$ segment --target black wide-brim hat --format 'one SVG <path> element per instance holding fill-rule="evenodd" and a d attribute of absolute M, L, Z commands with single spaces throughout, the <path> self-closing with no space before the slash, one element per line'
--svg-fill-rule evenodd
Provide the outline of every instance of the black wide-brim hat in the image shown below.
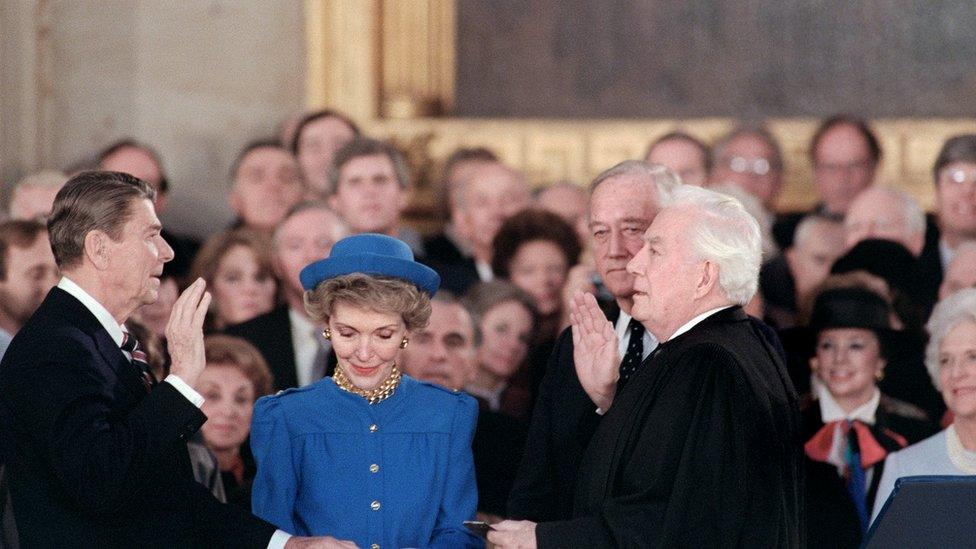
<path fill-rule="evenodd" d="M 891 327 L 891 310 L 887 302 L 878 294 L 868 289 L 860 287 L 843 287 L 824 290 L 816 296 L 807 329 L 812 345 L 816 346 L 816 338 L 821 331 L 834 328 L 857 328 L 871 330 L 877 334 L 883 353 L 891 339 L 899 333 Z"/>
<path fill-rule="evenodd" d="M 397 278 L 413 283 L 419 289 L 433 296 L 440 285 L 440 277 L 433 269 L 415 261 L 413 253 L 407 244 L 393 237 L 371 233 L 365 233 L 344 238 L 334 245 L 329 257 L 307 265 L 300 273 L 300 280 L 304 289 L 312 290 L 323 281 L 344 275 L 356 273 Z"/>

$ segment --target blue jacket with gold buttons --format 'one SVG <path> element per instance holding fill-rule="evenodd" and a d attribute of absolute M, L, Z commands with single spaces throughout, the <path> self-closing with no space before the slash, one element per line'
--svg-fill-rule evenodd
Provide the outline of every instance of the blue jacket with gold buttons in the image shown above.
<path fill-rule="evenodd" d="M 293 535 L 329 535 L 341 540 L 350 540 L 362 547 L 482 547 L 484 542 L 464 529 L 463 520 L 473 520 L 478 502 L 471 445 L 477 417 L 477 403 L 472 397 L 403 376 L 393 396 L 371 406 L 363 397 L 339 389 L 330 377 L 300 389 L 293 389 L 259 400 L 255 405 L 250 443 L 258 467 L 252 494 L 253 512 Z"/>

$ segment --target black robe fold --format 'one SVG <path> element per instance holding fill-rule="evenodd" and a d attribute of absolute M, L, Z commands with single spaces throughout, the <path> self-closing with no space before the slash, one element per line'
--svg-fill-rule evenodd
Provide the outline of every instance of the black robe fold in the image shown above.
<path fill-rule="evenodd" d="M 713 314 L 687 332 L 664 344 L 625 386 L 598 425 L 581 462 L 572 520 L 542 523 L 536 529 L 539 547 L 798 547 L 804 542 L 802 452 L 798 400 L 782 361 L 755 321 L 736 306 Z"/>

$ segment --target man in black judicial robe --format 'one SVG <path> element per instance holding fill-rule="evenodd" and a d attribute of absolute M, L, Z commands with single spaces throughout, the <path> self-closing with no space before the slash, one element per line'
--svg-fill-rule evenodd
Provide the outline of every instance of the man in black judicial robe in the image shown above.
<path fill-rule="evenodd" d="M 616 393 L 619 357 L 614 333 L 590 295 L 577 295 L 572 308 L 575 364 L 581 383 L 601 414 L 580 465 L 572 519 L 537 524 L 525 521 L 504 521 L 488 537 L 500 547 L 797 547 L 803 544 L 802 455 L 798 400 L 782 361 L 756 321 L 740 308 L 755 292 L 760 259 L 759 228 L 736 200 L 698 187 L 675 189 L 667 207 L 660 212 L 645 234 L 646 244 L 626 268 L 635 275 L 633 315 L 663 343 L 620 392 Z"/>
<path fill-rule="evenodd" d="M 581 386 L 573 360 L 574 351 L 572 333 L 567 329 L 557 338 L 540 386 L 521 463 L 508 499 L 508 511 L 511 518 L 539 521 L 571 519 L 578 470 L 595 418 L 595 406 Z M 601 173 L 591 184 L 587 216 L 591 236 L 590 243 L 595 267 L 604 285 L 614 298 L 605 316 L 614 324 L 623 344 L 621 354 L 630 349 L 634 333 L 638 333 L 641 341 L 637 362 L 648 356 L 658 342 L 631 319 L 634 276 L 626 272 L 626 265 L 643 246 L 643 234 L 660 208 L 662 190 L 676 185 L 676 178 L 662 167 L 652 168 L 639 161 L 626 161 Z"/>

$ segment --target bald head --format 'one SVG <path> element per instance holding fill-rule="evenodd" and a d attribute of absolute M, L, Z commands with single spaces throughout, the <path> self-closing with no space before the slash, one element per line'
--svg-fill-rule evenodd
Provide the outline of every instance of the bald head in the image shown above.
<path fill-rule="evenodd" d="M 903 245 L 918 258 L 924 245 L 925 223 L 924 212 L 916 201 L 904 191 L 890 187 L 877 186 L 867 188 L 859 193 L 851 203 L 844 220 L 846 245 L 849 249 L 861 241 L 869 239 L 886 239 Z"/>

